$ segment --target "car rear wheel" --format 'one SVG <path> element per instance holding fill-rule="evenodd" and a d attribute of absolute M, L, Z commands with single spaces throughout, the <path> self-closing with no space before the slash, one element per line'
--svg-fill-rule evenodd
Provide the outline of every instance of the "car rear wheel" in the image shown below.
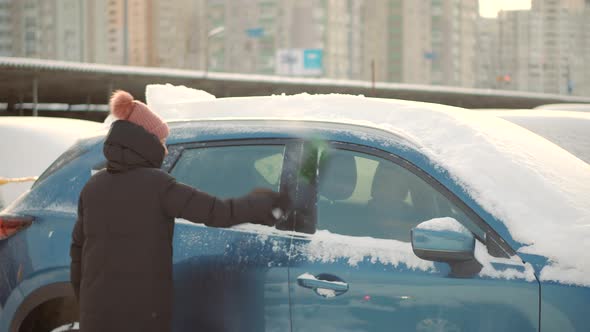
<path fill-rule="evenodd" d="M 20 325 L 18 331 L 37 332 L 56 332 L 79 331 L 78 316 L 78 308 L 76 300 L 72 297 L 64 297 L 62 298 L 56 298 L 43 303 L 30 312 Z"/>

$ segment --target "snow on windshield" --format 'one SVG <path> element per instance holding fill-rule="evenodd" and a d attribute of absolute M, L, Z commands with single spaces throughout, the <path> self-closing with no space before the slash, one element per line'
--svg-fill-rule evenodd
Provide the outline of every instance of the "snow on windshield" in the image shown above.
<path fill-rule="evenodd" d="M 505 223 L 514 239 L 524 244 L 518 251 L 547 257 L 551 263 L 541 273 L 541 279 L 590 286 L 590 261 L 585 254 L 571 254 L 590 252 L 590 178 L 590 166 L 547 140 L 505 120 L 479 112 L 441 105 L 397 100 L 365 98 L 361 96 L 339 95 L 301 95 L 219 99 L 212 101 L 185 102 L 171 105 L 177 117 L 168 118 L 223 119 L 257 118 L 262 119 L 289 119 L 369 125 L 401 135 L 419 146 L 420 151 L 430 158 L 432 162 L 442 167 L 486 210 Z"/>
<path fill-rule="evenodd" d="M 94 122 L 82 120 L 36 117 L 0 117 L 0 142 L 0 154 L 2 162 L 0 164 L 0 177 L 9 178 L 34 177 L 38 176 L 57 158 L 78 139 L 95 133 L 101 128 L 101 124 Z M 0 195 L 3 199 L 6 206 L 22 193 L 29 189 L 33 182 L 11 183 L 0 186 Z"/>

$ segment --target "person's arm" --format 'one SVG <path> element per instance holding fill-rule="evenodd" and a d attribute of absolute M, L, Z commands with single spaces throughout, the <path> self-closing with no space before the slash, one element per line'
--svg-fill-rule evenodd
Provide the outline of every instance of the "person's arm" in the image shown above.
<path fill-rule="evenodd" d="M 81 273 L 82 269 L 81 268 L 82 263 L 81 259 L 82 253 L 82 249 L 84 242 L 85 238 L 83 228 L 83 211 L 82 200 L 80 197 L 78 205 L 78 217 L 73 230 L 72 235 L 72 240 L 70 248 L 71 265 L 70 268 L 70 277 L 71 283 L 75 293 L 76 298 L 79 302 L 80 289 L 81 277 L 82 279 Z"/>
<path fill-rule="evenodd" d="M 276 221 L 272 214 L 272 209 L 277 206 L 279 199 L 279 194 L 270 190 L 264 189 L 257 189 L 242 197 L 223 200 L 210 195 L 183 184 L 177 182 L 173 179 L 170 179 L 167 184 L 162 197 L 164 210 L 167 216 L 177 218 L 183 218 L 196 223 L 203 223 L 208 226 L 215 227 L 230 227 L 234 225 L 246 222 L 258 223 L 273 226 Z"/>

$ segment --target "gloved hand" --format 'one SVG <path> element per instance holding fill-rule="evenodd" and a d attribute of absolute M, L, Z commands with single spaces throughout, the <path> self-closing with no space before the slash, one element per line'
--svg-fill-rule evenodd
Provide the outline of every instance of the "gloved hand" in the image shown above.
<path fill-rule="evenodd" d="M 257 223 L 269 226 L 274 226 L 277 221 L 289 210 L 291 202 L 287 194 L 285 193 L 278 193 L 266 188 L 256 188 L 249 193 L 245 198 L 248 202 L 251 211 L 252 222 L 257 222 Z"/>

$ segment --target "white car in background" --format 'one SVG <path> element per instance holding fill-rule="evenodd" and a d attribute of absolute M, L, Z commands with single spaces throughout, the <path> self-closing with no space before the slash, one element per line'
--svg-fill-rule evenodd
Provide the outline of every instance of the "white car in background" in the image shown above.
<path fill-rule="evenodd" d="M 533 109 L 542 110 L 565 111 L 590 112 L 590 104 L 578 103 L 566 103 L 562 104 L 547 104 L 538 106 Z"/>
<path fill-rule="evenodd" d="M 518 125 L 541 136 L 559 146 L 590 165 L 590 113 L 575 111 L 557 111 L 546 109 L 534 109 L 530 110 L 526 109 L 519 110 L 505 109 L 480 109 L 477 111 L 484 111 L 488 114 L 496 116 Z"/>
<path fill-rule="evenodd" d="M 2 162 L 0 164 L 0 210 L 30 188 L 35 178 L 40 175 L 55 160 L 78 139 L 103 128 L 103 124 L 91 121 L 61 118 L 37 117 L 0 117 L 0 154 Z"/>

